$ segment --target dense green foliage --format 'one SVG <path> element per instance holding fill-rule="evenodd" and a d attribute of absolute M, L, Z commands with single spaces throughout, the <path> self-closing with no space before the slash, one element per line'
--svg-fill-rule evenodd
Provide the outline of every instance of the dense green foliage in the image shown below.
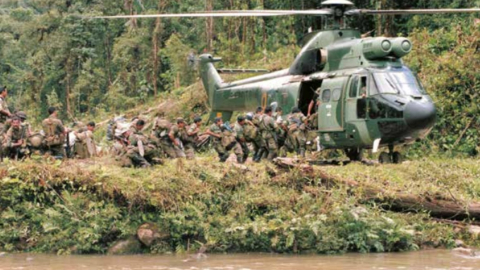
<path fill-rule="evenodd" d="M 298 9 L 319 8 L 322 1 L 279 1 L 275 0 L 205 1 L 136 0 L 98 1 L 29 0 L 21 1 L 6 0 L 0 4 L 0 84 L 9 86 L 11 110 L 27 110 L 33 123 L 45 117 L 47 107 L 53 105 L 61 108 L 62 118 L 71 120 L 88 117 L 99 118 L 126 110 L 148 102 L 159 93 L 186 86 L 197 80 L 196 72 L 186 63 L 187 55 L 191 52 L 198 54 L 208 50 L 223 57 L 225 66 L 234 67 L 279 69 L 288 66 L 299 48 L 297 44 L 310 26 L 317 30 L 326 22 L 319 17 L 305 16 L 254 18 L 217 18 L 212 21 L 203 18 L 115 20 L 87 19 L 81 15 L 106 15 L 167 12 L 189 12 L 213 9 Z M 407 60 L 420 75 L 439 107 L 439 122 L 432 136 L 436 149 L 472 154 L 476 154 L 475 145 L 478 140 L 475 120 L 458 142 L 455 137 L 476 113 L 478 76 L 474 71 L 479 69 L 478 22 L 471 24 L 475 15 L 430 15 L 426 16 L 409 16 L 352 18 L 350 23 L 359 27 L 362 32 L 376 30 L 376 35 L 412 35 L 416 49 Z M 479 6 L 478 1 L 413 0 L 405 1 L 377 0 L 356 0 L 355 5 L 360 8 L 456 8 Z"/>
<path fill-rule="evenodd" d="M 44 162 L 8 163 L 0 169 L 0 249 L 8 251 L 33 251 L 67 253 L 104 253 L 115 241 L 135 235 L 137 227 L 146 222 L 157 224 L 168 237 L 148 247 L 143 246 L 143 251 L 155 253 L 192 251 L 199 248 L 200 243 L 206 243 L 210 252 L 244 252 L 248 251 L 334 253 L 351 251 L 370 252 L 413 250 L 426 246 L 451 246 L 454 239 L 460 238 L 475 243 L 475 239 L 461 230 L 454 231 L 450 226 L 430 220 L 425 213 L 396 213 L 382 210 L 382 206 L 368 201 L 363 189 L 368 185 L 383 187 L 387 197 L 401 189 L 412 194 L 433 194 L 465 201 L 478 197 L 480 193 L 479 185 L 475 181 L 480 175 L 475 160 L 440 160 L 401 165 L 367 167 L 360 164 L 352 164 L 345 167 L 316 168 L 314 173 L 306 174 L 299 171 L 281 171 L 269 164 L 253 164 L 249 169 L 212 162 L 211 158 L 204 157 L 197 161 L 169 161 L 163 166 L 149 170 L 125 169 L 98 159 L 95 163 L 69 162 L 61 165 Z M 355 178 L 360 185 L 354 190 L 341 183 L 341 179 Z M 337 184 L 330 179 L 338 179 Z M 454 180 L 464 178 L 463 182 Z"/>

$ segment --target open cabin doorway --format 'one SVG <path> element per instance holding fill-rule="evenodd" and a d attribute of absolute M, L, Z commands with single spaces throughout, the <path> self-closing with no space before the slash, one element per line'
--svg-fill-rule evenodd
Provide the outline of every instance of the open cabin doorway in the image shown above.
<path fill-rule="evenodd" d="M 310 81 L 302 82 L 301 86 L 300 87 L 298 99 L 298 107 L 306 117 L 308 113 L 309 104 L 313 101 L 314 105 L 318 99 L 318 94 L 317 90 L 319 90 L 322 84 L 322 80 L 317 80 L 315 81 Z M 310 113 L 313 114 L 317 111 L 317 106 L 313 106 Z M 289 113 L 291 112 L 286 112 Z"/>

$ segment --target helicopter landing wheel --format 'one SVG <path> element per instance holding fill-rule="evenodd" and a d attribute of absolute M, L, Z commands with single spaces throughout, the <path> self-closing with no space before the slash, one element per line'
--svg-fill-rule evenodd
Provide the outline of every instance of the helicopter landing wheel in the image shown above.
<path fill-rule="evenodd" d="M 401 164 L 403 162 L 403 158 L 401 154 L 402 153 L 400 153 L 396 151 L 392 155 L 392 160 L 394 164 Z"/>
<path fill-rule="evenodd" d="M 384 164 L 391 163 L 392 161 L 389 154 L 386 152 L 381 152 L 379 156 L 379 163 Z"/>
<path fill-rule="evenodd" d="M 361 161 L 363 158 L 363 149 L 355 148 L 349 148 L 351 149 L 346 149 L 345 152 L 348 158 L 352 161 Z"/>

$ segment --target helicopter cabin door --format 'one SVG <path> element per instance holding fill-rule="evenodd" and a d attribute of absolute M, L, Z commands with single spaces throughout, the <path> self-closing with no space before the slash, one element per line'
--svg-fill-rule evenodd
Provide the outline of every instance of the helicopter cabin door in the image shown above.
<path fill-rule="evenodd" d="M 319 99 L 320 104 L 318 108 L 319 124 L 319 131 L 324 132 L 339 132 L 344 131 L 344 104 L 341 99 L 342 94 L 344 85 L 346 78 L 335 78 L 333 79 L 329 79 L 324 81 L 321 88 Z"/>

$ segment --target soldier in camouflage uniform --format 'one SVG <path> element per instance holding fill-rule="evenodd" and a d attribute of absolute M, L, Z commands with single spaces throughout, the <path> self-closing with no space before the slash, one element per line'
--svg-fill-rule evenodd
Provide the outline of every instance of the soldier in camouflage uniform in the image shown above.
<path fill-rule="evenodd" d="M 133 128 L 133 132 L 129 135 L 129 145 L 127 148 L 127 155 L 135 166 L 149 167 L 152 165 L 149 163 L 163 163 L 158 157 L 158 152 L 156 148 L 142 132 L 145 124 L 144 120 L 139 119 Z"/>
<path fill-rule="evenodd" d="M 213 146 L 219 156 L 221 162 L 225 162 L 228 158 L 229 155 L 222 143 L 223 134 L 222 129 L 223 122 L 222 118 L 218 117 L 214 119 L 214 122 L 205 133 L 209 135 L 213 138 L 212 139 Z"/>
<path fill-rule="evenodd" d="M 152 140 L 159 149 L 159 152 L 163 152 L 163 154 L 170 158 L 176 158 L 177 155 L 169 137 L 169 133 L 172 126 L 172 123 L 162 114 L 155 118 L 154 123 L 154 127 L 152 131 L 151 138 Z"/>
<path fill-rule="evenodd" d="M 271 107 L 269 106 L 265 108 L 265 113 L 260 124 L 260 129 L 262 137 L 264 144 L 261 151 L 267 152 L 268 154 L 267 159 L 271 161 L 278 155 L 278 145 L 276 132 L 278 132 L 278 126 L 272 116 L 273 112 Z"/>
<path fill-rule="evenodd" d="M 288 133 L 289 139 L 292 143 L 294 147 L 295 151 L 303 157 L 305 157 L 306 145 L 306 125 L 308 120 L 298 108 L 293 108 L 291 114 L 288 119 L 289 123 L 289 131 Z"/>
<path fill-rule="evenodd" d="M 115 138 L 115 142 L 113 146 L 113 150 L 114 150 L 113 154 L 116 160 L 121 162 L 122 167 L 129 167 L 133 166 L 133 164 L 131 160 L 127 155 L 128 147 L 130 145 L 129 138 L 132 132 L 129 128 L 124 127 L 119 129 L 118 129 L 114 138 Z"/>
<path fill-rule="evenodd" d="M 76 139 L 74 148 L 74 152 L 76 157 L 82 159 L 89 158 L 96 155 L 96 146 L 93 137 L 93 133 L 95 129 L 95 122 L 89 122 L 86 127 L 83 127 L 74 132 Z"/>
<path fill-rule="evenodd" d="M 202 119 L 199 117 L 195 117 L 194 119 L 194 123 L 190 125 L 187 129 L 186 134 L 187 136 L 183 142 L 184 143 L 185 153 L 187 159 L 194 159 L 195 157 L 195 153 L 194 144 L 198 141 L 198 137 L 200 132 L 200 127 L 202 123 Z"/>
<path fill-rule="evenodd" d="M 168 136 L 171 142 L 170 147 L 175 153 L 175 157 L 172 158 L 185 158 L 186 156 L 184 150 L 183 141 L 182 139 L 186 138 L 185 122 L 182 118 L 178 118 L 176 122 L 170 129 Z"/>
<path fill-rule="evenodd" d="M 262 107 L 258 107 L 251 121 L 253 124 L 257 129 L 256 135 L 254 139 L 253 146 L 254 144 L 254 153 L 253 160 L 257 162 L 261 159 L 264 152 L 264 151 L 260 150 L 264 147 L 264 141 L 261 135 L 260 130 L 260 123 L 262 120 L 264 116 Z"/>
<path fill-rule="evenodd" d="M 29 154 L 27 146 L 27 137 L 28 139 L 26 127 L 21 125 L 21 120 L 15 116 L 12 120 L 10 129 L 6 132 L 6 142 L 4 146 L 5 151 L 9 157 L 17 159 L 22 158 Z"/>
<path fill-rule="evenodd" d="M 8 93 L 7 91 L 7 87 L 6 86 L 4 87 L 0 87 L 0 136 L 3 140 L 3 136 L 8 129 L 4 129 L 5 122 L 6 122 L 8 118 L 12 116 L 12 115 L 9 110 L 8 106 L 6 102 L 6 97 Z"/>
<path fill-rule="evenodd" d="M 44 144 L 48 152 L 57 159 L 62 159 L 65 155 L 64 144 L 66 131 L 63 125 L 62 121 L 57 118 L 57 111 L 55 107 L 51 107 L 47 110 L 50 116 L 42 121 L 42 126 L 45 133 Z"/>
<path fill-rule="evenodd" d="M 241 149 L 242 153 L 242 157 L 237 154 L 237 161 L 240 163 L 245 163 L 249 155 L 250 151 L 248 147 L 247 142 L 245 135 L 245 131 L 244 128 L 246 125 L 245 117 L 243 116 L 237 116 L 237 121 L 234 126 L 234 130 L 236 138 L 238 145 Z"/>

